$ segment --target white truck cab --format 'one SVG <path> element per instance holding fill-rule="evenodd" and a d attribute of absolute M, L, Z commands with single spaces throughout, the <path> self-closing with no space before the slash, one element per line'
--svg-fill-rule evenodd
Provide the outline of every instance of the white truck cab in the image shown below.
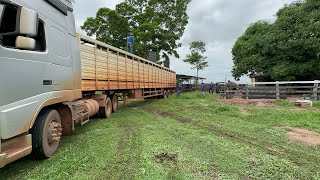
<path fill-rule="evenodd" d="M 82 98 L 81 87 L 81 69 L 79 47 L 75 27 L 75 23 L 71 0 L 0 0 L 0 143 L 0 168 L 9 163 L 29 154 L 34 151 L 39 158 L 51 156 L 58 147 L 62 133 L 62 126 L 72 126 L 72 117 L 64 117 L 57 115 L 57 111 L 71 111 L 61 104 L 64 102 L 70 102 Z M 62 124 L 61 119 L 67 119 L 71 119 L 66 124 Z M 47 121 L 50 117 L 52 121 Z M 44 131 L 42 127 L 47 127 Z"/>
<path fill-rule="evenodd" d="M 140 99 L 155 97 L 167 98 L 175 87 L 176 79 L 176 72 L 155 63 L 93 39 L 77 34 L 75 28 L 75 22 L 71 0 L 0 0 L 0 168 L 14 161 L 30 154 L 39 159 L 51 157 L 57 150 L 62 136 L 74 135 L 75 124 L 83 125 L 89 122 L 90 117 L 98 115 L 102 118 L 110 118 L 112 113 L 118 110 L 118 97 L 122 96 L 123 102 L 126 103 L 126 97 Z"/>

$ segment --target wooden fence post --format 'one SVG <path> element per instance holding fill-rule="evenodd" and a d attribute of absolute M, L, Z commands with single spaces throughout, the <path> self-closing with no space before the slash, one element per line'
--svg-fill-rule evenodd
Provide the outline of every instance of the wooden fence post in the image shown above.
<path fill-rule="evenodd" d="M 313 92 L 313 96 L 316 101 L 318 98 L 318 92 L 319 84 L 319 80 L 316 80 L 314 84 Z"/>
<path fill-rule="evenodd" d="M 246 99 L 249 99 L 249 85 L 247 83 L 246 88 Z"/>
<path fill-rule="evenodd" d="M 280 99 L 280 88 L 279 81 L 276 81 L 276 99 Z"/>

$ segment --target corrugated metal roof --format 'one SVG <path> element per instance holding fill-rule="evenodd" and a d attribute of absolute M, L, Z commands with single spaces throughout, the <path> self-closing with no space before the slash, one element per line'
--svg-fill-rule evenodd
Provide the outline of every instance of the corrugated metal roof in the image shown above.
<path fill-rule="evenodd" d="M 188 79 L 197 79 L 197 77 L 196 76 L 186 75 L 180 74 L 178 74 L 176 75 L 177 79 L 185 79 L 183 80 Z M 198 79 L 203 80 L 205 80 L 207 78 L 199 77 L 198 78 Z"/>

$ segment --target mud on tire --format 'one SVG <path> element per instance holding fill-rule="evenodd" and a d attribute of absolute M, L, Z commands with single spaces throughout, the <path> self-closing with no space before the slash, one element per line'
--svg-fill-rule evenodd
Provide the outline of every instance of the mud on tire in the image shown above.
<path fill-rule="evenodd" d="M 111 97 L 112 103 L 112 112 L 116 112 L 118 109 L 118 96 L 115 94 L 114 93 Z"/>
<path fill-rule="evenodd" d="M 58 111 L 51 109 L 47 109 L 49 110 L 43 110 L 39 115 L 36 120 L 34 125 L 30 131 L 32 135 L 32 157 L 36 159 L 45 159 L 50 157 L 56 152 L 58 148 L 60 143 L 60 139 L 62 134 L 61 119 L 59 114 Z"/>
<path fill-rule="evenodd" d="M 108 96 L 105 101 L 105 107 L 100 107 L 99 110 L 99 114 L 100 118 L 110 118 L 112 113 L 112 102 L 110 98 Z"/>

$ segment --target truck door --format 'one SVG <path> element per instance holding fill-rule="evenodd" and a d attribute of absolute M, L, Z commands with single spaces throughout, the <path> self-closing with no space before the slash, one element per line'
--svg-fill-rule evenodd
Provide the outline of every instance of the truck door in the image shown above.
<path fill-rule="evenodd" d="M 47 46 L 46 29 L 43 17 L 40 17 L 37 30 L 30 33 L 20 32 L 18 27 L 19 13 L 21 7 L 17 5 L 5 3 L 0 3 L 1 10 L 0 13 L 0 83 L 1 81 L 0 90 L 0 106 L 15 102 L 53 90 L 50 86 L 43 86 L 43 81 L 48 78 L 46 75 L 48 68 L 47 60 L 49 59 Z M 18 36 L 27 39 L 29 38 L 29 44 L 33 39 L 35 43 L 35 48 L 17 48 L 16 43 Z"/>
<path fill-rule="evenodd" d="M 49 42 L 50 57 L 50 61 L 52 64 L 52 69 L 51 74 L 54 79 L 53 86 L 53 90 L 58 91 L 65 90 L 69 90 L 73 89 L 73 82 L 72 63 L 72 59 L 71 55 L 70 44 L 68 36 L 68 33 L 66 29 L 60 26 L 55 24 L 55 22 L 53 22 L 51 27 L 49 29 L 50 32 L 48 36 Z"/>
<path fill-rule="evenodd" d="M 73 81 L 72 62 L 70 54 L 70 45 L 68 39 L 68 29 L 65 15 L 58 11 L 49 17 L 40 12 L 41 10 L 37 11 L 39 17 L 39 21 L 37 31 L 33 34 L 24 34 L 19 31 L 19 18 L 21 6 L 14 4 L 4 3 L 0 3 L 0 80 L 1 84 L 0 89 L 0 106 L 5 105 L 26 99 L 34 96 L 43 95 L 49 92 L 56 91 L 73 90 Z M 35 40 L 36 44 L 34 49 L 20 48 L 16 48 L 16 42 L 18 35 L 27 38 L 29 37 Z M 48 7 L 46 9 L 52 8 L 47 2 L 43 1 L 39 2 L 39 7 Z M 26 1 L 27 4 L 32 2 Z"/>

